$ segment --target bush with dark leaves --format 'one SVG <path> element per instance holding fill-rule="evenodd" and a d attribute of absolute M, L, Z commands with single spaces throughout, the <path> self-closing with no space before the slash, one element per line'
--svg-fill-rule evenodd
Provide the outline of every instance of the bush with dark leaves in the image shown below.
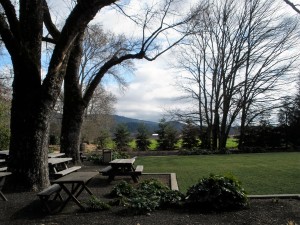
<path fill-rule="evenodd" d="M 240 209 L 248 207 L 248 200 L 245 192 L 240 183 L 237 179 L 232 176 L 227 176 L 211 175 L 206 178 L 202 178 L 198 183 L 190 187 L 187 192 L 186 199 L 186 204 L 191 207 L 195 209 L 196 208 L 202 210 L 224 211 Z"/>

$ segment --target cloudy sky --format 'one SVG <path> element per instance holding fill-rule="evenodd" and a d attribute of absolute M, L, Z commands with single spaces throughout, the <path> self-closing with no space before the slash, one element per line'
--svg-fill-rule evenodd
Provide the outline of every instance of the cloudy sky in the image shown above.
<path fill-rule="evenodd" d="M 115 107 L 116 109 L 116 114 L 123 116 L 144 120 L 154 121 L 156 122 L 160 120 L 168 109 L 174 108 L 179 105 L 182 107 L 184 103 L 175 100 L 182 94 L 174 84 L 179 73 L 168 68 L 168 63 L 174 59 L 174 53 L 168 52 L 155 61 L 149 62 L 145 60 L 136 60 L 135 63 L 136 69 L 131 77 L 130 75 L 128 88 L 125 93 L 120 92 L 116 86 L 108 86 L 108 89 L 114 93 L 117 97 L 118 101 Z M 141 34 L 140 30 L 135 29 L 128 19 L 112 10 L 108 8 L 109 9 L 104 10 L 97 16 L 96 21 L 101 21 L 105 28 L 109 29 L 117 33 L 133 34 L 137 36 Z M 140 0 L 131 0 L 128 6 L 131 12 L 136 12 L 140 2 Z M 190 7 L 197 0 L 186 0 L 184 4 L 180 3 L 180 11 L 182 12 Z M 294 13 L 289 7 L 284 7 L 287 11 Z M 183 6 L 187 7 L 184 10 Z M 187 105 L 183 107 L 189 107 Z"/>
<path fill-rule="evenodd" d="M 138 119 L 158 122 L 162 118 L 166 111 L 179 103 L 175 100 L 182 94 L 175 88 L 175 79 L 176 75 L 174 70 L 172 71 L 167 64 L 173 59 L 171 52 L 167 52 L 156 60 L 150 62 L 146 60 L 135 60 L 135 69 L 132 74 L 128 75 L 128 87 L 125 92 L 120 91 L 117 86 L 106 84 L 107 88 L 115 95 L 117 96 L 117 103 L 115 106 L 117 115 Z M 130 21 L 119 13 L 116 13 L 115 10 L 109 9 L 104 10 L 96 17 L 95 21 L 101 21 L 104 27 L 116 33 L 123 33 L 140 37 L 142 33 L 140 29 L 134 27 Z M 128 6 L 131 11 L 129 14 L 138 11 L 140 0 L 131 0 Z M 186 8 L 190 6 L 190 4 L 186 4 Z"/>

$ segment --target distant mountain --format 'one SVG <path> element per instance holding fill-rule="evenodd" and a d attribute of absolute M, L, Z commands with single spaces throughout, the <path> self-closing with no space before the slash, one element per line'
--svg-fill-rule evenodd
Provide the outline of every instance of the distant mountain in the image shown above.
<path fill-rule="evenodd" d="M 113 115 L 113 121 L 114 119 L 116 125 L 122 123 L 126 125 L 127 126 L 130 133 L 137 133 L 137 130 L 140 124 L 145 124 L 150 134 L 151 133 L 156 133 L 156 132 L 159 128 L 158 124 L 160 123 L 150 121 L 135 119 L 117 115 Z M 59 136 L 60 134 L 60 130 L 62 118 L 62 114 L 61 114 L 54 112 L 51 119 L 51 133 L 54 133 Z M 175 127 L 178 131 L 181 131 L 183 125 L 181 123 L 174 121 L 170 121 L 171 125 Z M 111 129 L 114 130 L 114 128 Z"/>
<path fill-rule="evenodd" d="M 156 122 L 141 120 L 130 118 L 122 116 L 117 115 L 113 115 L 113 118 L 116 124 L 121 124 L 119 123 L 126 124 L 128 128 L 128 130 L 132 133 L 136 133 L 137 131 L 138 126 L 143 123 L 144 124 L 145 124 L 150 133 L 155 133 L 158 128 L 158 123 Z"/>

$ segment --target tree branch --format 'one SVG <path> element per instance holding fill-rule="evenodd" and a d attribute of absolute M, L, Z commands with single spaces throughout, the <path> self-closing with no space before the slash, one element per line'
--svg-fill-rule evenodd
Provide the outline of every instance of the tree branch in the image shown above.
<path fill-rule="evenodd" d="M 13 34 L 9 28 L 9 26 L 6 21 L 3 15 L 1 13 L 0 15 L 0 34 L 5 45 L 8 51 L 11 55 L 12 57 L 16 57 L 19 51 L 20 51 L 20 47 Z"/>
<path fill-rule="evenodd" d="M 52 21 L 48 5 L 46 1 L 46 0 L 43 1 L 44 17 L 44 23 L 47 29 L 53 38 L 53 41 L 57 41 L 58 40 L 60 36 L 60 32 Z"/>
<path fill-rule="evenodd" d="M 5 11 L 5 13 L 7 17 L 8 22 L 10 26 L 10 29 L 14 36 L 18 39 L 20 38 L 20 32 L 19 21 L 18 21 L 14 7 L 12 4 L 10 0 L 0 0 L 0 2 L 3 7 Z"/>
<path fill-rule="evenodd" d="M 298 14 L 300 14 L 300 10 L 296 7 L 297 6 L 288 0 L 284 0 L 287 4 L 293 8 Z"/>

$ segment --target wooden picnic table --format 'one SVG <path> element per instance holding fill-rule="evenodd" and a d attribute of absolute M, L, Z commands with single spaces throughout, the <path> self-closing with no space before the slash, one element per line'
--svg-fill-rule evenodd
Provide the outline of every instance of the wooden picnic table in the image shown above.
<path fill-rule="evenodd" d="M 130 171 L 134 170 L 133 163 L 134 165 L 135 159 L 136 158 L 131 158 L 129 159 L 116 159 L 108 163 L 112 166 L 110 167 L 112 167 L 120 170 L 124 172 L 126 171 Z"/>
<path fill-rule="evenodd" d="M 48 164 L 52 166 L 60 164 L 62 164 L 66 166 L 66 163 L 73 160 L 71 159 L 73 158 L 69 158 L 70 157 L 66 158 L 48 158 Z"/>
<path fill-rule="evenodd" d="M 8 201 L 4 194 L 2 192 L 2 188 L 4 184 L 5 180 L 5 177 L 10 175 L 13 173 L 9 172 L 0 172 L 0 194 L 1 198 L 5 201 Z"/>
<path fill-rule="evenodd" d="M 134 182 L 138 182 L 139 175 L 141 175 L 143 168 L 143 166 L 138 166 L 135 168 L 134 166 L 135 158 L 132 158 L 128 159 L 116 159 L 108 163 L 111 165 L 101 170 L 102 175 L 107 176 L 109 177 L 109 181 L 111 181 L 113 180 L 115 176 L 131 176 Z"/>
<path fill-rule="evenodd" d="M 48 156 L 50 158 L 60 157 L 65 155 L 65 153 L 49 153 Z M 7 158 L 9 155 L 9 150 L 4 150 L 0 151 L 0 156 L 2 156 L 2 158 Z"/>
<path fill-rule="evenodd" d="M 93 195 L 89 188 L 88 189 L 87 185 L 91 180 L 94 177 L 99 173 L 97 172 L 75 172 L 77 173 L 72 173 L 53 181 L 52 183 L 57 184 L 59 184 L 62 189 L 66 192 L 68 196 L 66 200 L 64 200 L 58 211 L 62 211 L 69 201 L 72 200 L 81 208 L 84 209 L 84 207 L 78 199 L 78 198 L 84 189 L 88 194 Z M 69 187 L 72 186 L 71 188 Z"/>

